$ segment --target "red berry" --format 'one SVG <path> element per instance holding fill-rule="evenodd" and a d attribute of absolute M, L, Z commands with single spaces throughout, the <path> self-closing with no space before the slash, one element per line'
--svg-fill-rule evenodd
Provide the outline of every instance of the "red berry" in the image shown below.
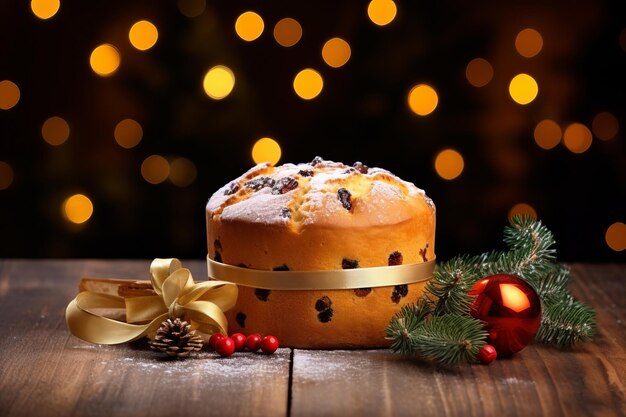
<path fill-rule="evenodd" d="M 216 352 L 220 354 L 223 357 L 227 357 L 232 355 L 235 351 L 235 344 L 232 338 L 226 337 L 222 337 L 216 341 L 215 348 Z"/>
<path fill-rule="evenodd" d="M 242 351 L 244 347 L 244 345 L 246 341 L 246 337 L 244 334 L 240 333 L 235 333 L 230 336 L 230 337 L 234 342 L 236 351 Z"/>
<path fill-rule="evenodd" d="M 220 333 L 213 333 L 210 338 L 208 343 L 210 348 L 215 349 L 216 343 L 218 340 L 224 338 L 225 336 Z"/>
<path fill-rule="evenodd" d="M 265 336 L 261 341 L 260 346 L 262 351 L 267 354 L 271 354 L 275 352 L 278 348 L 279 345 L 278 340 L 275 336 Z"/>
<path fill-rule="evenodd" d="M 259 334 L 252 334 L 247 337 L 247 338 L 245 342 L 245 346 L 249 351 L 253 352 L 257 351 L 260 347 L 261 342 L 262 338 Z"/>
<path fill-rule="evenodd" d="M 484 364 L 489 364 L 497 359 L 497 352 L 495 348 L 491 345 L 487 344 L 480 349 L 478 353 L 478 359 Z"/>

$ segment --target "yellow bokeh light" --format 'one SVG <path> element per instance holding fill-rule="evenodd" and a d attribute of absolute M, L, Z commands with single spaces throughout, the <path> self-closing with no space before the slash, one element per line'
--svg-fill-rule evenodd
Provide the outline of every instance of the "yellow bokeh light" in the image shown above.
<path fill-rule="evenodd" d="M 493 68 L 491 64 L 486 60 L 482 58 L 475 58 L 469 62 L 466 68 L 466 77 L 468 81 L 472 86 L 477 87 L 481 87 L 485 86 L 492 80 L 493 76 Z"/>
<path fill-rule="evenodd" d="M 151 155 L 144 160 L 141 166 L 141 172 L 142 176 L 148 183 L 153 184 L 158 184 L 166 180 L 170 174 L 170 166 L 167 160 L 163 157 L 159 155 Z"/>
<path fill-rule="evenodd" d="M 592 143 L 592 135 L 590 130 L 584 125 L 580 123 L 571 123 L 565 130 L 563 134 L 563 140 L 564 144 L 571 152 L 579 154 L 588 150 Z"/>
<path fill-rule="evenodd" d="M 457 178 L 462 172 L 464 168 L 464 160 L 461 154 L 457 151 L 453 149 L 445 149 L 438 153 L 435 159 L 435 169 L 438 175 L 444 179 L 450 180 Z"/>
<path fill-rule="evenodd" d="M 298 43 L 302 36 L 302 28 L 298 21 L 294 19 L 290 18 L 284 18 L 275 24 L 273 34 L 275 39 L 278 44 L 284 47 L 290 47 Z"/>
<path fill-rule="evenodd" d="M 197 170 L 195 165 L 192 161 L 184 157 L 180 157 L 173 160 L 170 165 L 170 169 L 169 178 L 171 182 L 175 185 L 179 187 L 186 187 L 193 183 L 197 175 Z"/>
<path fill-rule="evenodd" d="M 425 84 L 420 84 L 413 87 L 410 91 L 408 97 L 408 103 L 411 110 L 416 114 L 422 116 L 428 115 L 434 111 L 438 104 L 438 95 L 434 88 Z"/>
<path fill-rule="evenodd" d="M 297 95 L 303 99 L 310 100 L 318 96 L 321 92 L 323 88 L 323 80 L 320 74 L 316 71 L 310 68 L 306 68 L 298 73 L 294 79 L 293 84 L 293 88 Z"/>
<path fill-rule="evenodd" d="M 146 20 L 142 20 L 133 24 L 129 32 L 129 39 L 132 45 L 137 49 L 143 51 L 150 49 L 156 44 L 158 37 L 158 30 L 154 24 Z"/>
<path fill-rule="evenodd" d="M 351 49 L 349 43 L 342 39 L 337 37 L 329 40 L 325 43 L 322 49 L 322 56 L 324 61 L 330 66 L 334 68 L 338 68 L 346 64 L 350 58 L 351 54 Z"/>
<path fill-rule="evenodd" d="M 597 114 L 594 118 L 592 122 L 592 128 L 593 132 L 599 139 L 604 140 L 609 140 L 614 138 L 617 134 L 619 130 L 619 123 L 617 118 L 612 114 L 608 112 L 602 112 Z"/>
<path fill-rule="evenodd" d="M 543 39 L 540 33 L 534 29 L 530 28 L 526 28 L 518 33 L 515 40 L 515 46 L 517 51 L 520 55 L 524 57 L 529 58 L 536 56 L 541 50 L 543 46 Z"/>
<path fill-rule="evenodd" d="M 252 157 L 255 163 L 260 164 L 258 163 L 269 162 L 274 166 L 280 160 L 281 154 L 281 149 L 279 144 L 273 139 L 268 137 L 264 137 L 256 141 L 253 147 L 252 152 Z"/>
<path fill-rule="evenodd" d="M 369 4 L 367 10 L 368 16 L 373 23 L 379 26 L 385 26 L 393 21 L 397 13 L 397 7 L 393 0 L 372 0 Z"/>
<path fill-rule="evenodd" d="M 519 104 L 526 105 L 533 101 L 536 97 L 538 93 L 538 84 L 532 76 L 523 73 L 515 76 L 511 81 L 509 87 L 509 92 L 513 100 Z"/>
<path fill-rule="evenodd" d="M 63 144 L 69 137 L 70 133 L 70 129 L 68 124 L 63 118 L 56 116 L 51 117 L 44 122 L 41 129 L 41 133 L 43 138 L 48 144 L 56 146 Z"/>
<path fill-rule="evenodd" d="M 93 205 L 90 199 L 86 196 L 82 194 L 75 194 L 66 199 L 62 205 L 62 212 L 66 219 L 71 222 L 77 224 L 81 224 L 90 219 L 93 213 Z"/>
<path fill-rule="evenodd" d="M 31 0 L 30 6 L 33 13 L 39 18 L 43 20 L 48 19 L 54 16 L 58 11 L 60 7 L 60 0 Z"/>
<path fill-rule="evenodd" d="M 0 191 L 6 189 L 11 186 L 14 179 L 14 173 L 11 165 L 3 161 L 0 161 Z"/>
<path fill-rule="evenodd" d="M 513 216 L 518 215 L 526 215 L 531 217 L 537 220 L 537 213 L 535 209 L 531 205 L 524 203 L 518 203 L 511 208 L 508 213 L 508 220 L 512 219 Z"/>
<path fill-rule="evenodd" d="M 264 29 L 264 21 L 260 15 L 252 11 L 248 11 L 241 14 L 237 19 L 235 23 L 235 30 L 238 36 L 245 41 L 251 42 L 260 37 Z"/>
<path fill-rule="evenodd" d="M 192 18 L 200 16 L 204 12 L 206 8 L 206 0 L 178 0 L 178 8 L 181 13 L 188 18 Z"/>
<path fill-rule="evenodd" d="M 132 119 L 124 119 L 117 124 L 114 131 L 114 137 L 117 143 L 122 147 L 126 149 L 131 149 L 139 144 L 143 136 L 143 131 L 141 125 L 136 121 Z"/>
<path fill-rule="evenodd" d="M 203 87 L 206 94 L 211 98 L 217 100 L 223 99 L 229 95 L 233 89 L 235 84 L 235 77 L 232 71 L 228 67 L 221 65 L 217 65 L 209 70 L 205 75 L 203 81 Z"/>
<path fill-rule="evenodd" d="M 554 121 L 549 119 L 545 119 L 538 123 L 535 128 L 534 133 L 534 138 L 537 145 L 543 149 L 549 150 L 555 147 L 559 144 L 561 140 L 562 132 L 560 126 Z"/>
<path fill-rule="evenodd" d="M 621 222 L 617 222 L 609 226 L 605 234 L 605 239 L 607 244 L 612 250 L 620 252 L 626 249 L 626 224 Z"/>
<path fill-rule="evenodd" d="M 20 91 L 17 85 L 13 82 L 9 80 L 0 81 L 0 109 L 7 110 L 12 108 L 19 102 L 20 96 Z"/>
<path fill-rule="evenodd" d="M 120 55 L 118 50 L 112 44 L 102 44 L 93 50 L 90 57 L 90 64 L 93 71 L 97 74 L 104 77 L 112 75 L 118 68 L 120 64 Z"/>

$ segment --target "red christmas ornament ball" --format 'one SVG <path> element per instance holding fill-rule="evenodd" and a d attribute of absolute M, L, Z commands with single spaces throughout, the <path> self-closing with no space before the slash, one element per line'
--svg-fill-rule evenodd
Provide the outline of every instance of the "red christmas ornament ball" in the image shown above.
<path fill-rule="evenodd" d="M 488 364 L 496 360 L 497 356 L 497 352 L 495 348 L 491 345 L 487 344 L 480 349 L 478 353 L 478 358 L 482 364 Z"/>
<path fill-rule="evenodd" d="M 225 336 L 220 333 L 213 333 L 210 338 L 208 343 L 210 348 L 215 349 L 216 343 L 218 340 L 224 338 Z"/>
<path fill-rule="evenodd" d="M 246 341 L 246 337 L 244 334 L 240 333 L 235 333 L 230 336 L 230 337 L 233 341 L 235 344 L 235 350 L 238 351 L 242 351 L 244 347 Z"/>
<path fill-rule="evenodd" d="M 471 312 L 472 316 L 486 323 L 486 328 L 488 332 L 488 343 L 492 345 L 500 356 L 508 356 L 521 350 L 533 340 L 539 328 L 541 321 L 541 305 L 540 298 L 532 287 L 517 276 L 505 274 L 499 274 L 486 277 L 475 284 L 468 294 L 476 296 L 471 305 Z"/>
<path fill-rule="evenodd" d="M 262 338 L 259 334 L 252 334 L 247 337 L 247 338 L 245 342 L 245 346 L 247 350 L 253 352 L 257 351 L 260 347 L 261 342 Z"/>
<path fill-rule="evenodd" d="M 216 341 L 215 345 L 215 349 L 218 354 L 223 357 L 227 357 L 232 355 L 235 351 L 235 342 L 229 337 L 224 336 Z"/>
<path fill-rule="evenodd" d="M 267 354 L 271 354 L 275 352 L 277 350 L 279 345 L 278 340 L 275 336 L 265 336 L 261 341 L 261 342 L 260 346 L 262 351 Z"/>

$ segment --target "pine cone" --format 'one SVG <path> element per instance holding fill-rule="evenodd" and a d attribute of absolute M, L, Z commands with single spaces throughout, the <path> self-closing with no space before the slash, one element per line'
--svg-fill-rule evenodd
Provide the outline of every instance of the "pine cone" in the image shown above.
<path fill-rule="evenodd" d="M 162 323 L 157 332 L 154 339 L 148 342 L 152 349 L 161 351 L 172 357 L 187 357 L 193 351 L 197 351 L 201 349 L 203 345 L 203 338 L 195 334 L 195 330 L 190 330 L 190 325 L 185 321 L 178 318 L 173 320 L 168 319 Z"/>

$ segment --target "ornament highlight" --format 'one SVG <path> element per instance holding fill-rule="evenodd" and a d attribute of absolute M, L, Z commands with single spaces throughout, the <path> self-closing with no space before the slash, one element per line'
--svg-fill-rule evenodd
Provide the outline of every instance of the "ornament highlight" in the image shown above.
<path fill-rule="evenodd" d="M 486 323 L 486 329 L 489 333 L 487 340 L 501 356 L 508 356 L 521 350 L 532 342 L 541 324 L 541 300 L 533 288 L 528 283 L 516 276 L 507 274 L 497 274 L 485 278 L 476 283 L 468 294 L 476 297 L 472 303 L 470 312 L 473 317 Z"/>

